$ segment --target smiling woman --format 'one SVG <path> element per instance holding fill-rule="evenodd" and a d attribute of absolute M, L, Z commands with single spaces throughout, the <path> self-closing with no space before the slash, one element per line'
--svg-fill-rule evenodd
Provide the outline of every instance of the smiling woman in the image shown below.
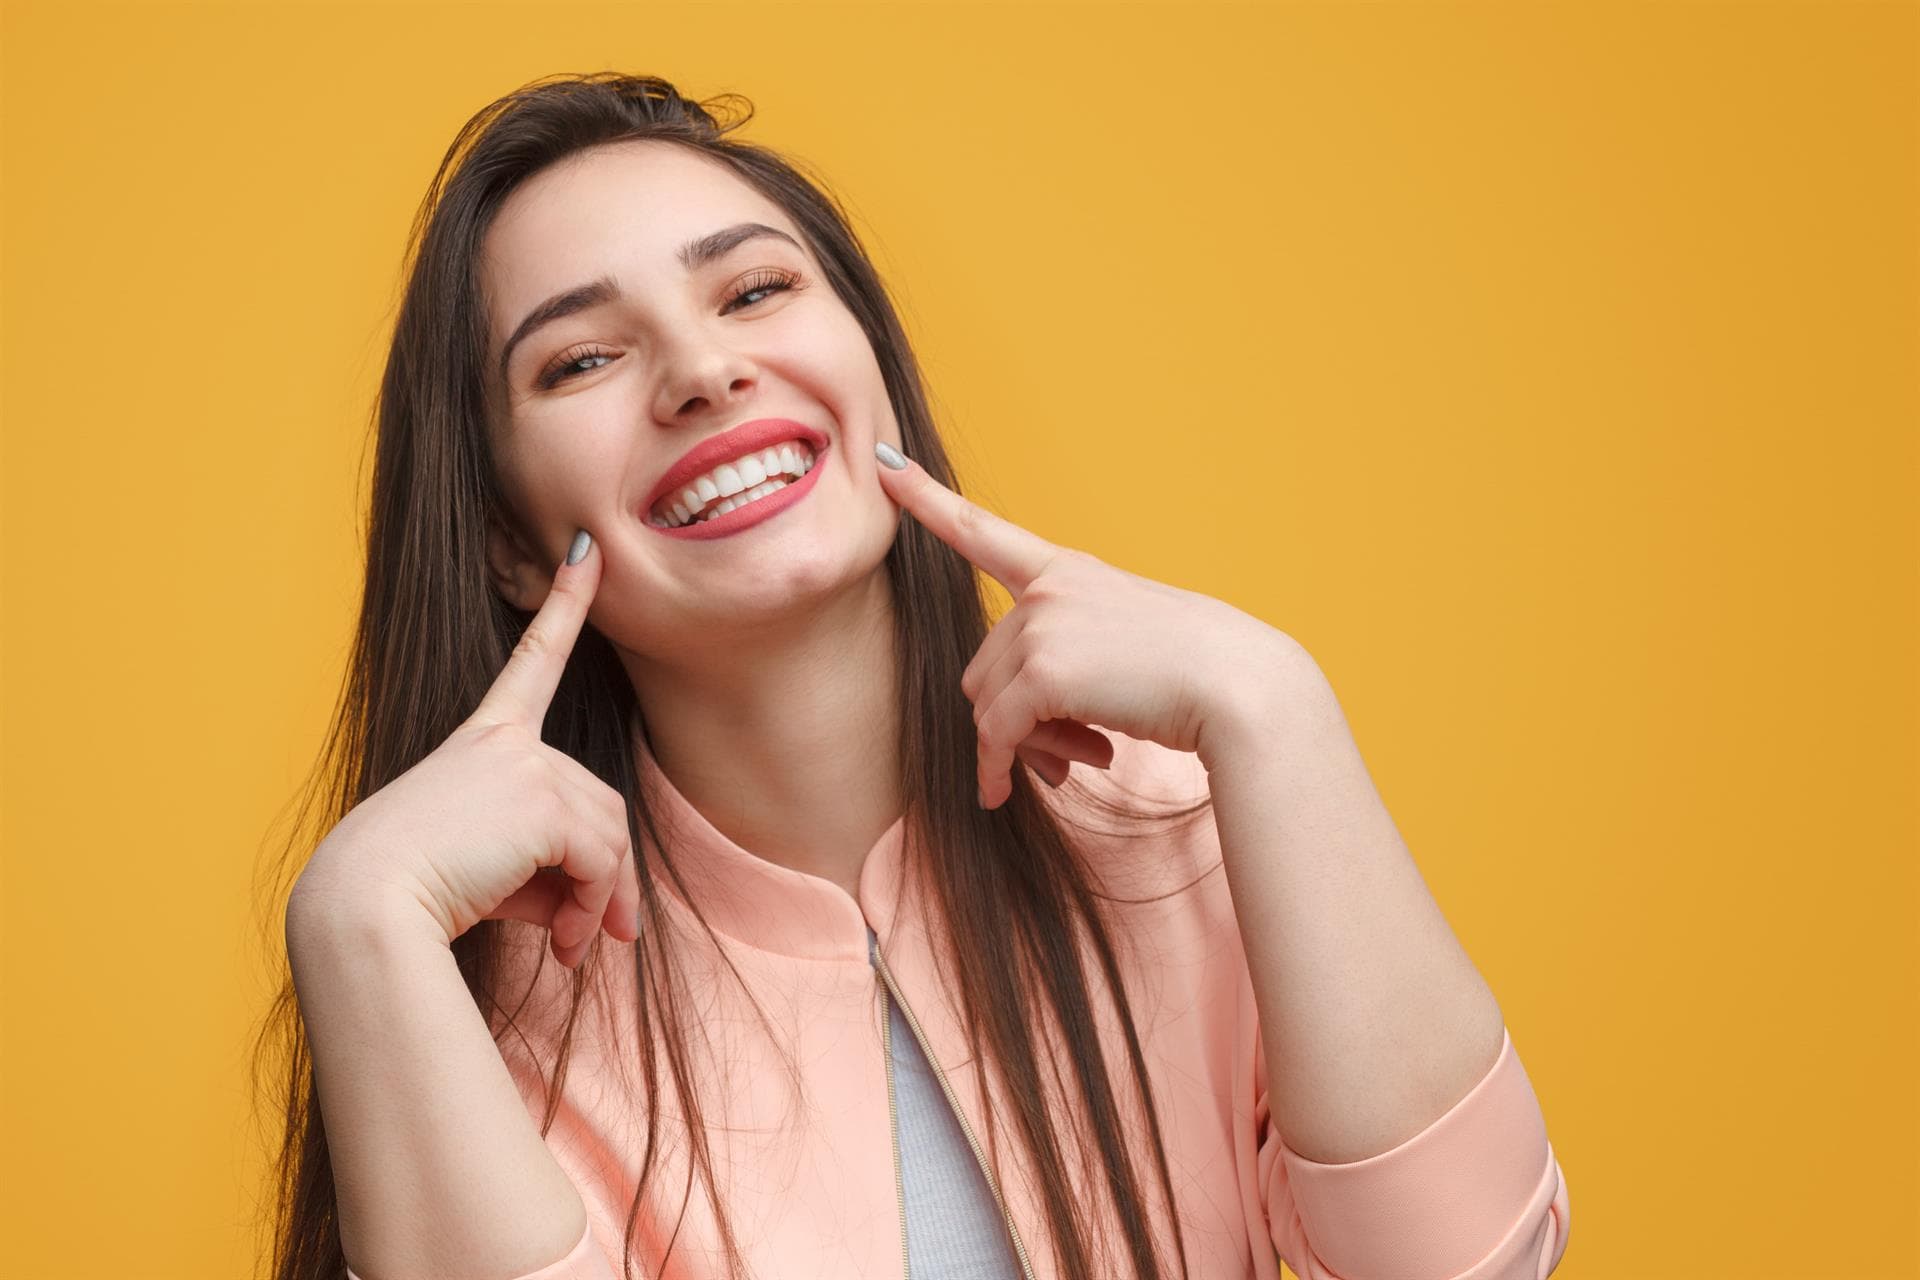
<path fill-rule="evenodd" d="M 278 1277 L 753 1275 L 1277 1278 L 1282 1257 L 1306 1280 L 1399 1273 L 1539 1280 L 1564 1247 L 1565 1198 L 1518 1059 L 1503 1039 L 1498 1060 L 1443 1116 L 1393 1150 L 1341 1166 L 1290 1150 L 1271 1118 L 1265 1033 L 1211 809 L 1208 778 L 1192 752 L 1063 718 L 1019 727 L 977 715 L 969 695 L 1005 683 L 1014 626 L 990 627 L 975 563 L 1048 599 L 1078 582 L 1139 607 L 1173 610 L 1177 594 L 989 522 L 961 499 L 918 368 L 881 279 L 832 196 L 778 154 L 732 137 L 731 99 L 699 103 L 661 79 L 611 74 L 537 81 L 477 113 L 460 131 L 415 221 L 411 266 L 378 403 L 365 588 L 347 682 L 308 807 L 319 807 L 327 837 L 311 852 L 287 910 L 291 974 L 277 1028 L 292 1045 L 273 1272 Z M 1199 657 L 1169 628 L 1108 627 L 1096 649 L 1136 694 L 1162 688 L 1125 670 L 1149 630 L 1162 676 Z M 1180 595 L 1180 617 L 1220 623 L 1264 661 L 1269 630 Z M 875 455 L 918 464 L 881 479 Z"/>

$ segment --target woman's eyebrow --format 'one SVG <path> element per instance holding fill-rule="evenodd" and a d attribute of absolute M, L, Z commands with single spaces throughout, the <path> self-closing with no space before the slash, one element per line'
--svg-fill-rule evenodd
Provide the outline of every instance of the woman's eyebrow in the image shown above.
<path fill-rule="evenodd" d="M 798 248 L 802 247 L 793 237 L 778 229 L 758 222 L 743 222 L 717 231 L 689 242 L 678 251 L 678 258 L 690 270 L 695 270 L 748 240 L 763 237 L 777 237 Z"/>
<path fill-rule="evenodd" d="M 499 362 L 499 375 L 505 380 L 513 351 L 520 343 L 544 326 L 577 313 L 621 298 L 623 293 L 616 279 L 609 274 L 555 294 L 533 308 L 516 326 L 504 347 Z M 742 222 L 691 240 L 678 250 L 676 257 L 690 271 L 696 270 L 749 240 L 765 237 L 779 238 L 801 250 L 801 245 L 788 233 L 759 222 Z"/>

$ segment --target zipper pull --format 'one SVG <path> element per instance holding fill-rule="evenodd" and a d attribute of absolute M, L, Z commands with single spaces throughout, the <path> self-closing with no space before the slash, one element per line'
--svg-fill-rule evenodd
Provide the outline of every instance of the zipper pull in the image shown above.
<path fill-rule="evenodd" d="M 870 925 L 868 929 L 869 939 L 869 950 L 870 966 L 877 970 L 878 966 L 877 953 L 877 935 Z"/>

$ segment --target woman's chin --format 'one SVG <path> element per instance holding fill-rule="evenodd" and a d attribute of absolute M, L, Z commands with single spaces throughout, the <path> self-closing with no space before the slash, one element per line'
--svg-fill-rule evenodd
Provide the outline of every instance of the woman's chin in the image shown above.
<path fill-rule="evenodd" d="M 684 566 L 676 566 L 667 574 L 676 581 L 688 626 L 715 633 L 763 627 L 784 617 L 803 618 L 831 607 L 837 598 L 859 593 L 876 571 L 884 577 L 885 546 L 852 548 L 844 532 L 828 538 L 828 530 L 794 530 L 762 544 L 763 553 L 704 566 L 704 571 L 687 572 Z M 661 599 L 657 595 L 648 615 L 659 617 Z"/>

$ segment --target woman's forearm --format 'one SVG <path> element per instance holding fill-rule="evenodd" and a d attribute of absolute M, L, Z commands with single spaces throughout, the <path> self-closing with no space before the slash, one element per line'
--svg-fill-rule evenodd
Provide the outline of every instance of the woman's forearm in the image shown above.
<path fill-rule="evenodd" d="M 1327 1164 L 1354 1161 L 1389 1150 L 1437 1120 L 1491 1069 L 1503 1045 L 1504 1017 L 1494 995 L 1450 929 L 1368 775 L 1332 689 L 1306 651 L 1289 642 L 1259 694 L 1212 726 L 1203 749 L 1229 886 L 1241 927 L 1263 1032 L 1275 1123 L 1295 1153 Z"/>
<path fill-rule="evenodd" d="M 529 1273 L 568 1255 L 586 1227 L 582 1196 L 544 1142 L 436 923 L 418 906 L 310 870 L 296 886 L 286 914 L 286 937 L 300 1008 L 307 1030 L 338 1201 L 343 1248 L 351 1268 L 367 1280 L 437 1280 L 449 1276 L 505 1279 Z"/>

